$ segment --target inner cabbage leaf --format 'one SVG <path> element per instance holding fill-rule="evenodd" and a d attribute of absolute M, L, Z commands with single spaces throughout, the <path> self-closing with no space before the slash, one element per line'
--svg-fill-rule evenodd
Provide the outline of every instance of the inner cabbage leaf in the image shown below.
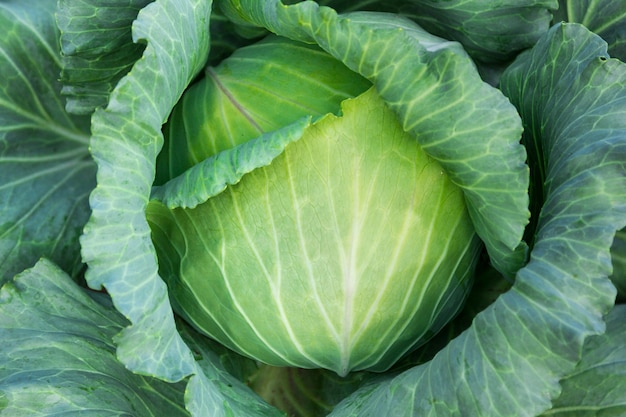
<path fill-rule="evenodd" d="M 273 365 L 331 369 L 341 375 L 357 369 L 384 371 L 405 353 L 426 341 L 460 310 L 471 283 L 474 264 L 481 245 L 468 214 L 461 189 L 451 182 L 439 164 L 425 153 L 373 90 L 343 103 L 341 117 L 329 114 L 307 129 L 300 139 L 287 145 L 284 152 L 269 164 L 244 175 L 240 182 L 193 209 L 169 209 L 156 200 L 150 203 L 147 213 L 160 262 L 161 276 L 167 281 L 175 309 L 201 331 L 238 352 Z"/>

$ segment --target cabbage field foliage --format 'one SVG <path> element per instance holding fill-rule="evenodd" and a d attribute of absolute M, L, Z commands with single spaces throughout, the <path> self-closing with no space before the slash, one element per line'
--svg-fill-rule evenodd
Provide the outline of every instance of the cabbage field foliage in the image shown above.
<path fill-rule="evenodd" d="M 626 413 L 626 328 L 626 63 L 626 2 L 603 0 L 298 1 L 262 0 L 9 0 L 0 2 L 0 202 L 0 336 L 0 416 L 254 416 L 619 416 Z"/>

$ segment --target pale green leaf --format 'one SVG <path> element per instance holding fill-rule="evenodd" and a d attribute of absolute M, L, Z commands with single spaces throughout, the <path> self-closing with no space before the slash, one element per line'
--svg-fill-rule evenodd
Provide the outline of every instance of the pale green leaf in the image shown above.
<path fill-rule="evenodd" d="M 160 201 L 170 208 L 180 207 L 187 208 L 192 208 L 223 191 L 227 186 L 238 183 L 244 175 L 260 167 L 269 165 L 273 159 L 282 153 L 288 144 L 299 139 L 310 124 L 312 118 L 306 117 L 294 123 L 272 132 L 267 133 L 240 145 L 223 151 L 193 166 L 177 177 L 160 186 L 153 188 L 152 198 Z"/>
<path fill-rule="evenodd" d="M 394 15 L 360 12 L 338 15 L 331 9 L 308 1 L 287 7 L 277 0 L 258 2 L 250 0 L 223 0 L 218 3 L 226 14 L 237 22 L 263 26 L 280 35 L 307 42 L 315 42 L 350 68 L 372 81 L 379 93 L 398 117 L 404 128 L 414 136 L 426 152 L 442 165 L 454 183 L 463 189 L 469 210 L 478 233 L 485 243 L 496 268 L 511 276 L 525 261 L 525 245 L 520 243 L 528 217 L 528 170 L 524 148 L 520 145 L 521 123 L 515 109 L 499 91 L 482 82 L 474 65 L 457 43 L 435 38 L 409 20 Z"/>
<path fill-rule="evenodd" d="M 173 110 L 164 128 L 165 144 L 157 160 L 157 173 L 156 184 L 161 184 L 220 152 L 235 147 L 259 136 L 289 125 L 304 117 L 317 117 L 329 113 L 337 113 L 342 100 L 358 95 L 371 87 L 371 83 L 316 46 L 293 41 L 287 38 L 270 35 L 254 44 L 240 48 L 216 66 L 207 67 L 203 74 L 185 93 Z"/>
<path fill-rule="evenodd" d="M 241 181 L 192 209 L 169 209 L 155 200 L 146 209 L 160 263 L 161 274 L 168 283 L 175 310 L 204 333 L 237 352 L 272 365 L 330 369 L 342 376 L 353 370 L 385 371 L 407 352 L 424 343 L 458 312 L 471 284 L 475 262 L 481 248 L 464 203 L 463 194 L 403 128 L 373 89 L 341 104 L 341 118 L 330 113 L 309 126 L 299 140 L 291 143 L 268 165 L 254 169 L 242 177 Z M 207 176 L 206 181 L 217 181 L 220 190 L 224 181 Z M 218 164 L 242 162 L 227 157 Z M 237 148 L 219 155 L 237 155 Z"/>

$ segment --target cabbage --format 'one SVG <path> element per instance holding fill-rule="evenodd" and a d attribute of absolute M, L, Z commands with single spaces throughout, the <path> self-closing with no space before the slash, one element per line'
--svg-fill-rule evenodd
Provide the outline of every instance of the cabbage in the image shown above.
<path fill-rule="evenodd" d="M 0 235 L 0 414 L 13 416 L 54 414 L 212 416 L 523 416 L 588 414 L 623 415 L 625 323 L 624 296 L 624 237 L 626 222 L 626 69 L 620 31 L 626 19 L 624 6 L 610 0 L 497 2 L 474 0 L 380 2 L 247 0 L 20 0 L 1 3 L 0 67 L 5 82 L 0 90 L 0 203 L 4 209 Z M 214 312 L 237 315 L 243 311 L 256 330 L 272 331 L 261 339 L 256 333 L 232 348 L 255 358 L 277 352 L 301 366 L 270 366 L 236 353 L 205 335 L 219 322 Z M 370 271 L 354 290 L 374 289 L 370 299 L 352 292 L 352 305 L 345 304 L 345 280 L 296 275 L 303 263 L 330 271 Z M 439 242 L 449 250 L 430 279 L 432 292 L 410 303 L 422 276 L 406 272 L 431 255 Z M 425 236 L 393 223 L 404 219 L 427 222 L 429 216 L 450 229 L 469 217 L 472 229 L 465 238 L 431 228 Z M 185 289 L 219 290 L 220 281 L 239 293 L 208 302 Z M 407 204 L 436 194 L 450 192 L 446 210 Z M 217 273 L 189 271 L 189 265 L 218 265 L 208 250 L 229 260 Z M 331 336 L 344 328 L 353 345 L 337 345 Z M 425 315 L 399 329 L 418 308 Z M 399 302 L 387 304 L 398 287 L 404 290 Z M 292 289 L 300 276 L 313 287 Z M 229 317 L 221 328 L 232 330 L 237 321 Z M 281 285 L 265 278 L 280 271 Z M 451 253 L 468 243 L 466 256 Z M 385 272 L 372 272 L 380 259 Z M 390 325 L 372 331 L 384 318 Z M 199 224 L 219 226 L 201 232 Z M 457 317 L 439 329 L 464 304 Z M 228 242 L 228 252 L 214 251 Z"/>
<path fill-rule="evenodd" d="M 309 104 L 308 96 L 317 93 L 310 105 L 332 109 L 332 95 L 319 91 L 333 91 L 325 77 L 335 84 L 342 80 L 361 79 L 345 72 L 330 78 L 326 72 L 336 66 L 336 61 L 320 50 L 275 38 L 257 45 L 230 59 L 195 86 L 194 97 L 182 101 L 189 111 L 191 101 L 199 110 L 186 117 L 212 129 L 196 129 L 190 134 L 190 124 L 173 119 L 169 126 L 169 152 L 179 154 L 181 148 L 195 149 L 177 160 L 206 157 L 213 167 L 236 160 L 231 155 L 245 153 L 246 147 L 255 146 L 248 164 L 261 164 L 195 207 L 171 209 L 154 199 L 147 211 L 164 278 L 168 283 L 176 310 L 200 331 L 242 354 L 271 365 L 330 369 L 342 376 L 353 370 L 385 371 L 408 351 L 424 343 L 458 312 L 470 287 L 474 266 L 481 246 L 465 206 L 461 189 L 451 182 L 438 162 L 429 157 L 412 137 L 404 131 L 394 115 L 373 89 L 341 103 L 341 117 L 328 112 L 292 136 L 270 162 L 258 158 L 286 129 L 271 132 L 231 148 L 217 145 L 215 137 L 195 132 L 229 132 L 227 138 L 249 138 L 258 125 L 277 126 L 287 118 L 295 100 Z M 241 73 L 241 62 L 260 49 L 265 55 L 266 72 L 256 70 L 254 80 L 233 77 L 242 88 L 232 91 L 227 87 L 231 74 Z M 276 105 L 253 87 L 286 84 L 294 77 L 306 77 L 313 85 L 292 82 L 289 90 L 271 90 L 270 99 L 283 98 Z M 201 112 L 228 88 L 229 103 L 239 103 L 227 112 Z M 221 183 L 213 173 L 203 181 Z M 273 110 L 288 101 L 288 109 Z M 285 50 L 295 49 L 299 60 Z M 320 75 L 312 80 L 309 75 L 317 70 Z"/>

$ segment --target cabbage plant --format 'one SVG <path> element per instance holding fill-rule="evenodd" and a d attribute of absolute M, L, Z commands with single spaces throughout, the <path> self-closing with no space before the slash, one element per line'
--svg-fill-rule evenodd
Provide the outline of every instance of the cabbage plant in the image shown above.
<path fill-rule="evenodd" d="M 626 224 L 626 68 L 621 28 L 626 18 L 626 6 L 604 0 L 447 1 L 403 0 L 382 2 L 241 0 L 23 1 L 0 2 L 0 120 L 0 201 L 4 209 L 0 232 L 0 335 L 0 415 L 345 416 L 461 416 L 620 415 L 624 413 L 624 236 Z"/>
<path fill-rule="evenodd" d="M 373 90 L 342 102 L 339 117 L 327 112 L 339 109 L 341 99 L 355 94 L 367 85 L 361 77 L 341 65 L 321 50 L 273 37 L 239 50 L 186 92 L 168 125 L 167 152 L 162 154 L 167 171 L 203 170 L 198 179 L 188 171 L 185 189 L 198 200 L 175 209 L 177 196 L 165 195 L 168 184 L 154 193 L 174 210 L 154 200 L 147 209 L 161 265 L 161 274 L 167 281 L 177 310 L 198 329 L 239 353 L 272 365 L 331 369 L 343 376 L 353 369 L 386 370 L 410 349 L 423 343 L 458 311 L 469 288 L 480 245 L 465 206 L 461 190 L 450 181 L 440 164 L 428 156 L 411 136 L 405 133 L 393 114 Z M 299 119 L 303 113 L 326 114 L 313 123 L 308 118 Z M 220 177 L 224 169 L 240 174 L 230 178 Z M 251 72 L 249 61 L 262 66 Z M 195 158 L 205 166 L 192 165 Z"/>

